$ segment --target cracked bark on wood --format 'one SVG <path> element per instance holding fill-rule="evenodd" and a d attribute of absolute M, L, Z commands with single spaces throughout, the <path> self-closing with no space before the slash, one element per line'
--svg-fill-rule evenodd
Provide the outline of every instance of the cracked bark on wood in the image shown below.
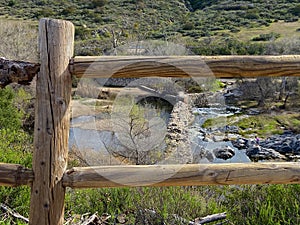
<path fill-rule="evenodd" d="M 16 83 L 26 85 L 30 84 L 30 83 L 34 77 L 39 71 L 40 65 L 38 64 L 28 62 L 18 61 L 9 60 L 2 57 L 0 59 L 0 87 L 2 88 L 6 86 L 11 83 Z"/>

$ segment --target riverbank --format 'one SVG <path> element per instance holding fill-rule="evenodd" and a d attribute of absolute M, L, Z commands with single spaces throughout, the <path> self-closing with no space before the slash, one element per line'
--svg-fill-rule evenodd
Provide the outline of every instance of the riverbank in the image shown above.
<path fill-rule="evenodd" d="M 210 93 L 190 94 L 183 98 L 175 104 L 169 120 L 166 125 L 167 129 L 165 139 L 167 147 L 163 147 L 163 154 L 155 151 L 159 156 L 154 156 L 157 158 L 168 158 L 165 162 L 182 163 L 207 163 L 265 161 L 265 160 L 288 161 L 299 161 L 300 150 L 299 133 L 300 116 L 299 112 L 283 110 L 272 110 L 267 113 L 262 109 L 247 107 L 238 107 L 226 105 L 226 101 L 227 91 L 224 89 L 215 93 Z M 99 132 L 106 132 L 105 138 L 110 140 L 114 130 L 111 117 L 114 99 L 87 99 L 81 98 L 72 101 L 72 129 L 77 131 L 77 136 L 83 136 L 84 143 L 89 143 L 85 141 L 96 137 L 99 139 Z M 97 144 L 92 146 L 88 144 L 86 149 L 102 149 Z M 136 94 L 147 95 L 144 90 L 140 90 L 136 89 Z M 273 141 L 277 142 L 276 147 L 269 143 Z M 114 148 L 119 145 L 114 141 Z M 82 131 L 86 131 L 87 135 L 83 135 Z M 123 147 L 121 151 L 125 152 L 127 150 Z M 82 138 L 76 137 L 77 142 Z M 102 141 L 99 145 L 103 145 Z M 107 150 L 107 154 L 111 154 Z M 129 163 L 130 161 L 124 160 Z"/>

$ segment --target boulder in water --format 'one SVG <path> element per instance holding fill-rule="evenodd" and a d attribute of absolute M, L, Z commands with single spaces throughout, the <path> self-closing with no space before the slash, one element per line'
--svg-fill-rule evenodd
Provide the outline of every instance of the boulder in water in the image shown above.
<path fill-rule="evenodd" d="M 286 160 L 286 157 L 273 149 L 265 148 L 258 145 L 251 145 L 246 151 L 246 153 L 249 158 L 254 161 L 263 160 L 269 160 L 273 159 L 280 160 Z"/>
<path fill-rule="evenodd" d="M 217 159 L 218 158 L 226 160 L 232 158 L 235 154 L 234 148 L 233 150 L 230 146 L 225 146 L 223 147 L 214 149 L 213 151 Z"/>

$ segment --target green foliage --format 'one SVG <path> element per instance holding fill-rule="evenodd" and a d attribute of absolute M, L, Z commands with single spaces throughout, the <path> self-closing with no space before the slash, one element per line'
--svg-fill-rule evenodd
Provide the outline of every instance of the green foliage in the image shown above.
<path fill-rule="evenodd" d="M 0 202 L 7 205 L 14 210 L 24 216 L 27 217 L 29 216 L 30 194 L 30 187 L 0 187 Z M 2 220 L 0 214 L 0 224 L 2 224 L 1 222 Z"/>
<path fill-rule="evenodd" d="M 218 2 L 218 0 L 209 0 L 205 1 L 197 0 L 191 0 L 188 2 L 190 2 L 194 10 L 201 9 L 202 9 L 209 6 L 213 5 L 213 4 Z"/>
<path fill-rule="evenodd" d="M 92 0 L 91 3 L 92 7 L 94 8 L 99 7 L 103 7 L 107 2 L 107 0 Z"/>
<path fill-rule="evenodd" d="M 205 121 L 202 125 L 203 128 L 212 128 L 216 126 L 217 127 L 223 126 L 227 125 L 227 121 L 228 122 L 226 117 L 221 117 L 223 116 L 215 118 L 210 118 Z"/>
<path fill-rule="evenodd" d="M 173 216 L 175 214 L 184 218 L 189 219 L 195 218 L 197 217 L 219 212 L 225 209 L 218 204 L 221 202 L 216 202 L 214 197 L 219 195 L 219 193 L 213 193 L 209 196 L 205 196 L 206 188 L 182 187 L 162 187 L 158 188 L 124 188 L 77 190 L 68 190 L 66 200 L 66 210 L 72 214 L 84 214 L 89 208 L 89 212 L 93 213 L 95 212 L 112 214 L 111 223 L 117 215 L 123 213 L 127 214 L 128 222 L 125 224 L 146 224 L 147 219 L 152 224 L 159 224 L 163 223 L 170 224 L 178 224 Z M 155 216 L 147 214 L 147 210 L 152 210 L 156 212 Z"/>
<path fill-rule="evenodd" d="M 270 115 L 258 115 L 256 116 L 252 116 L 245 118 L 242 119 L 234 124 L 241 128 L 240 129 L 239 133 L 243 135 L 252 134 L 254 133 L 260 135 L 258 136 L 264 137 L 269 136 L 273 134 L 282 134 L 284 130 L 280 129 L 281 125 L 278 121 L 277 119 Z"/>
<path fill-rule="evenodd" d="M 32 137 L 27 133 L 22 130 L 22 121 L 26 114 L 24 110 L 28 100 L 29 94 L 22 89 L 14 91 L 11 87 L 7 87 L 4 89 L 0 89 L 0 162 L 20 164 L 30 168 L 32 164 Z M 29 209 L 30 191 L 30 187 L 22 187 L 14 188 L 0 187 L 0 202 L 6 204 L 24 216 L 28 216 Z M 14 222 L 12 217 L 11 219 L 7 219 L 5 224 L 11 224 L 13 223 L 22 224 L 21 222 L 15 221 Z"/>
<path fill-rule="evenodd" d="M 19 130 L 21 127 L 21 119 L 23 115 L 23 113 L 17 109 L 14 104 L 14 100 L 16 95 L 12 89 L 13 88 L 7 87 L 4 89 L 0 89 L 0 130 L 4 129 Z"/>
<path fill-rule="evenodd" d="M 67 6 L 63 9 L 62 14 L 67 16 L 71 16 L 71 15 L 76 13 L 76 7 L 74 6 Z"/>
<path fill-rule="evenodd" d="M 15 0 L 12 0 L 8 1 L 8 6 L 12 7 L 16 5 L 17 3 L 17 1 Z"/>
<path fill-rule="evenodd" d="M 258 10 L 254 9 L 249 9 L 251 10 L 247 10 L 245 16 L 246 18 L 252 20 L 259 19 Z"/>
<path fill-rule="evenodd" d="M 229 213 L 230 220 L 235 222 L 233 224 L 243 224 L 247 225 L 254 224 L 278 225 L 287 224 L 299 224 L 300 220 L 299 202 L 300 198 L 299 194 L 300 186 L 298 185 L 245 185 L 240 187 L 234 186 L 230 187 L 225 194 L 225 200 L 224 204 L 226 207 L 231 209 Z"/>
<path fill-rule="evenodd" d="M 291 130 L 296 133 L 300 133 L 300 118 L 299 114 L 295 113 L 295 114 L 292 113 L 290 114 L 279 115 L 275 116 L 275 118 L 281 125 L 282 126 L 286 128 L 284 129 Z"/>
<path fill-rule="evenodd" d="M 28 134 L 21 130 L 0 129 L 0 162 L 11 163 L 21 164 L 28 167 L 31 167 L 32 156 L 31 153 L 31 145 L 32 139 Z"/>
<path fill-rule="evenodd" d="M 257 37 L 255 37 L 251 40 L 256 41 L 266 41 L 275 40 L 279 38 L 280 36 L 281 35 L 273 32 L 271 33 L 265 34 L 261 34 Z"/>
<path fill-rule="evenodd" d="M 224 117 L 212 118 L 208 119 L 203 123 L 202 127 L 207 128 L 220 127 L 226 125 L 235 125 L 240 128 L 239 133 L 244 136 L 250 135 L 252 134 L 256 134 L 262 137 L 266 137 L 275 134 L 282 134 L 284 130 L 291 130 L 295 132 L 299 132 L 300 123 L 300 119 L 299 114 L 295 113 L 280 115 L 273 116 L 275 115 L 264 114 L 253 116 L 246 117 L 241 119 L 237 121 L 236 116 L 229 117 L 225 118 Z"/>
<path fill-rule="evenodd" d="M 106 213 L 113 216 L 109 222 L 114 222 L 118 214 L 126 213 L 127 224 L 146 224 L 146 221 L 151 224 L 181 224 L 174 218 L 174 214 L 189 220 L 215 213 L 227 212 L 229 221 L 233 224 L 267 224 L 271 225 L 276 224 L 299 224 L 300 212 L 300 185 L 245 185 L 239 186 L 235 185 L 233 186 L 176 187 L 144 188 L 124 188 L 77 190 L 72 190 L 68 189 L 66 197 L 66 211 L 73 215 L 78 214 L 83 214 L 87 212 L 93 213 L 98 212 L 99 214 Z M 155 216 L 150 214 L 145 210 L 152 210 L 156 212 Z"/>
<path fill-rule="evenodd" d="M 46 6 L 48 7 L 45 7 L 36 12 L 36 14 L 35 14 L 37 18 L 48 17 L 54 16 L 55 15 L 55 11 L 50 7 Z"/>
<path fill-rule="evenodd" d="M 199 93 L 203 92 L 203 89 L 198 85 L 195 85 L 188 87 L 187 92 L 190 93 Z"/>
<path fill-rule="evenodd" d="M 299 17 L 300 15 L 300 4 L 299 4 L 294 7 L 295 8 L 290 9 L 290 12 L 294 15 Z"/>

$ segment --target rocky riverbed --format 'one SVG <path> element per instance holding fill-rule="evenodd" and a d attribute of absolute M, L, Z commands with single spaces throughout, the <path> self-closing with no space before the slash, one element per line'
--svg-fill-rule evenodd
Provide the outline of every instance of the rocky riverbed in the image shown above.
<path fill-rule="evenodd" d="M 284 130 L 282 135 L 271 135 L 263 139 L 257 136 L 255 132 L 251 133 L 251 128 L 249 128 L 249 133 L 246 138 L 240 134 L 241 128 L 236 125 L 227 125 L 227 118 L 231 116 L 231 124 L 232 124 L 232 115 L 236 121 L 251 116 L 258 116 L 260 113 L 258 109 L 254 115 L 253 110 L 247 110 L 242 113 L 240 108 L 228 106 L 223 102 L 214 101 L 213 99 L 221 99 L 218 97 L 208 96 L 212 98 L 209 101 L 202 93 L 197 95 L 193 95 L 189 104 L 183 107 L 181 102 L 180 107 L 175 109 L 172 120 L 177 122 L 169 125 L 169 137 L 171 137 L 173 150 L 176 151 L 177 146 L 184 146 L 191 153 L 187 154 L 185 149 L 185 155 L 193 156 L 191 161 L 186 159 L 186 163 L 206 163 L 211 162 L 215 163 L 230 162 L 270 161 L 300 161 L 300 135 L 289 130 Z M 207 119 L 215 119 L 220 118 L 223 120 L 219 125 L 208 128 L 201 127 Z M 180 118 L 176 115 L 186 115 L 190 118 L 189 125 L 186 123 L 180 123 Z M 206 106 L 204 107 L 194 107 L 196 106 Z M 196 102 L 198 104 L 192 104 Z"/>
<path fill-rule="evenodd" d="M 162 149 L 163 155 L 160 162 L 171 163 L 215 163 L 263 161 L 300 161 L 300 134 L 285 130 L 283 134 L 279 135 L 271 135 L 264 139 L 255 137 L 255 132 L 247 136 L 240 135 L 240 126 L 227 124 L 227 118 L 237 114 L 234 119 L 238 121 L 249 116 L 253 116 L 253 110 L 247 110 L 240 114 L 240 108 L 226 105 L 224 98 L 224 91 L 216 94 L 201 94 L 189 95 L 188 98 L 183 98 L 174 105 L 173 110 L 166 126 L 166 143 L 162 145 Z M 77 105 L 76 101 L 73 121 L 71 131 L 70 146 L 76 145 L 81 149 L 85 147 L 85 151 L 90 151 L 87 155 L 91 155 L 90 152 L 102 152 L 102 158 L 107 158 L 110 154 L 108 146 L 112 149 L 117 149 L 121 152 L 127 150 L 117 140 L 113 130 L 109 113 L 95 110 L 94 104 Z M 213 119 L 220 118 L 224 121 L 219 125 L 207 128 L 202 127 L 204 122 L 213 118 Z M 81 113 L 92 107 L 92 110 L 87 117 L 81 115 Z M 103 107 L 108 110 L 112 107 L 108 105 Z M 255 110 L 255 114 L 260 114 L 259 110 Z M 161 154 L 157 149 L 155 154 Z M 99 157 L 93 155 L 93 159 Z"/>

